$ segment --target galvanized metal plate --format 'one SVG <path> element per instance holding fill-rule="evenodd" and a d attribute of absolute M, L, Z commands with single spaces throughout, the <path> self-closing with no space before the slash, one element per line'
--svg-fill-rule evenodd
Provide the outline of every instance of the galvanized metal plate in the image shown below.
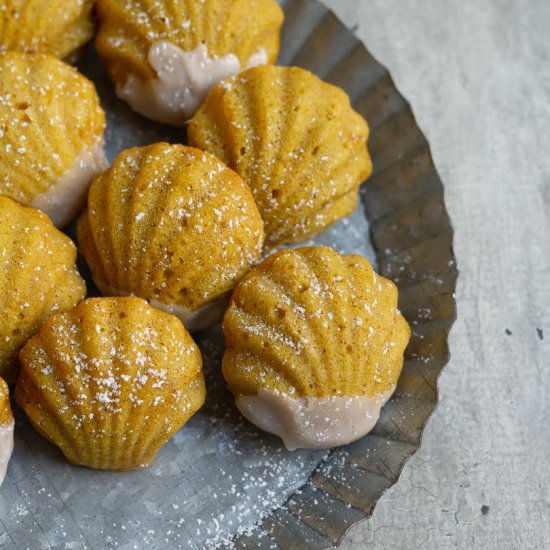
<path fill-rule="evenodd" d="M 223 339 L 219 328 L 196 335 L 205 359 L 208 395 L 206 405 L 162 450 L 148 470 L 123 474 L 99 472 L 68 465 L 58 451 L 30 428 L 20 410 L 16 410 L 16 450 L 0 495 L 0 547 L 8 550 L 32 548 L 140 549 L 237 547 L 242 548 L 326 549 L 335 546 L 350 526 L 370 516 L 379 498 L 397 479 L 407 459 L 418 449 L 423 428 L 437 404 L 437 377 L 448 360 L 447 336 L 455 317 L 454 293 L 457 274 L 452 246 L 453 234 L 444 204 L 443 187 L 434 166 L 427 141 L 417 125 L 408 103 L 397 91 L 388 72 L 369 53 L 348 28 L 316 0 L 289 0 L 281 2 L 286 12 L 280 64 L 302 66 L 346 90 L 371 127 L 370 147 L 375 171 L 361 192 L 362 203 L 352 217 L 339 223 L 313 242 L 331 245 L 340 251 L 367 255 L 383 275 L 394 280 L 400 288 L 400 307 L 414 330 L 399 385 L 373 432 L 354 444 L 330 451 L 286 451 L 275 437 L 259 432 L 239 415 L 219 373 Z M 78 65 L 96 84 L 108 115 L 107 146 L 110 160 L 123 148 L 162 140 L 185 142 L 184 132 L 157 125 L 134 114 L 117 98 L 91 46 Z"/>

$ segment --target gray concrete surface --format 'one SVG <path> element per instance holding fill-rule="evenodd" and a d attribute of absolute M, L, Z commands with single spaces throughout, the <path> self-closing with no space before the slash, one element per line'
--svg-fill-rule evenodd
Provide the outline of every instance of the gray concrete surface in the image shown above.
<path fill-rule="evenodd" d="M 400 482 L 382 498 L 371 520 L 351 530 L 341 548 L 346 550 L 373 549 L 550 549 L 550 289 L 550 0 L 326 0 L 350 27 L 358 25 L 357 31 L 373 54 L 390 69 L 403 94 L 411 101 L 418 120 L 431 143 L 435 161 L 446 187 L 447 204 L 456 230 L 455 244 L 460 274 L 458 293 L 459 318 L 451 337 L 452 361 L 440 381 L 440 406 L 427 427 L 421 451 L 407 464 Z"/>

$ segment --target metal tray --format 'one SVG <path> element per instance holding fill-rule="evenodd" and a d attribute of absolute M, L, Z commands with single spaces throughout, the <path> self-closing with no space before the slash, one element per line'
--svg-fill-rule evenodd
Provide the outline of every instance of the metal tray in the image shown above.
<path fill-rule="evenodd" d="M 206 405 L 161 451 L 152 466 L 145 471 L 117 474 L 88 470 L 66 464 L 59 451 L 34 432 L 20 411 L 16 409 L 16 449 L 0 494 L 0 548 L 7 550 L 64 548 L 71 549 L 155 549 L 235 547 L 241 549 L 324 549 L 336 546 L 350 526 L 370 516 L 378 499 L 397 479 L 407 459 L 418 449 L 425 424 L 437 404 L 437 377 L 449 359 L 447 336 L 456 316 L 454 293 L 457 275 L 452 246 L 453 234 L 443 200 L 443 187 L 434 166 L 427 141 L 415 122 L 410 106 L 397 91 L 387 70 L 370 55 L 363 45 L 329 10 L 315 0 L 282 0 L 286 14 L 280 64 L 305 66 L 322 78 L 344 88 L 372 128 L 369 144 L 375 171 L 361 192 L 361 203 L 352 218 L 342 221 L 312 242 L 332 245 L 341 252 L 365 254 L 383 275 L 394 280 L 400 288 L 400 307 L 414 330 L 399 385 L 373 432 L 354 444 L 329 451 L 286 451 L 275 437 L 259 432 L 239 415 L 219 373 L 223 341 L 220 328 L 195 335 L 204 354 L 208 393 Z M 78 67 L 96 83 L 108 116 L 107 147 L 110 160 L 123 148 L 163 140 L 184 142 L 184 132 L 157 125 L 137 116 L 118 100 L 91 46 L 87 48 Z"/>

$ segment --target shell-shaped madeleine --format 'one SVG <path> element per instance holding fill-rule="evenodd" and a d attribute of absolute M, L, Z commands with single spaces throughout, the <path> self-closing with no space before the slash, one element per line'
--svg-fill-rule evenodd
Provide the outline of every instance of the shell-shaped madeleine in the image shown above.
<path fill-rule="evenodd" d="M 248 67 L 275 62 L 278 54 L 280 29 L 283 21 L 283 13 L 276 0 L 144 0 L 99 0 L 97 4 L 100 26 L 96 41 L 97 50 L 116 86 L 117 94 L 131 105 L 134 110 L 158 121 L 181 126 L 192 116 L 213 84 Z"/>
<path fill-rule="evenodd" d="M 33 53 L 47 53 L 63 58 L 67 57 L 92 38 L 94 27 L 91 16 L 94 0 L 1 0 L 0 5 L 0 51 L 12 50 Z"/>
<path fill-rule="evenodd" d="M 392 282 L 376 274 L 367 260 L 359 255 L 341 255 L 327 247 L 306 247 L 298 249 L 283 250 L 270 256 L 244 277 L 235 290 L 224 318 L 224 329 L 227 345 L 222 372 L 235 395 L 251 395 L 261 386 L 292 396 L 325 397 L 329 396 L 372 395 L 385 392 L 396 384 L 403 362 L 403 352 L 409 338 L 409 327 L 397 308 L 398 291 Z"/>
<path fill-rule="evenodd" d="M 46 212 L 57 226 L 64 226 L 74 217 L 84 201 L 87 188 L 93 176 L 106 167 L 106 162 L 103 150 L 103 133 L 105 126 L 105 116 L 100 104 L 94 85 L 71 66 L 50 55 L 7 52 L 0 55 L 0 193 L 28 206 L 32 206 Z"/>
<path fill-rule="evenodd" d="M 54 311 L 70 309 L 86 296 L 86 287 L 76 268 L 76 248 L 70 239 L 54 227 L 46 215 L 34 209 L 21 206 L 7 197 L 0 196 L 0 375 L 10 383 L 15 382 L 18 367 L 17 354 L 20 348 L 38 329 L 43 321 Z"/>
<path fill-rule="evenodd" d="M 266 246 L 271 247 L 288 242 L 299 242 L 319 233 L 335 221 L 350 214 L 356 205 L 359 185 L 370 175 L 372 167 L 366 146 L 369 130 L 366 121 L 351 108 L 348 96 L 343 90 L 322 81 L 312 74 L 300 68 L 267 66 L 254 68 L 216 85 L 190 123 L 189 130 L 189 144 L 214 154 L 240 175 L 249 184 L 265 224 Z"/>
<path fill-rule="evenodd" d="M 245 416 L 262 428 L 282 437 L 288 448 L 307 447 L 327 447 L 344 444 L 357 439 L 372 429 L 383 405 L 394 391 L 403 363 L 403 355 L 411 331 L 397 308 L 397 289 L 393 283 L 376 274 L 367 260 L 357 255 L 343 256 L 326 247 L 307 247 L 275 253 L 255 268 L 237 285 L 224 318 L 224 330 L 227 348 L 223 360 L 223 374 L 236 398 L 236 404 Z"/>
<path fill-rule="evenodd" d="M 22 367 L 14 395 L 36 429 L 59 448 L 71 463 L 94 468 L 119 471 L 137 469 L 148 465 L 161 447 L 204 404 L 205 390 L 200 351 L 178 319 L 148 305 L 143 299 L 129 298 L 88 298 L 71 311 L 51 316 L 22 350 L 20 356 Z"/>
<path fill-rule="evenodd" d="M 155 306 L 178 315 L 189 330 L 206 327 L 222 319 L 219 309 L 226 304 L 226 295 L 260 257 L 263 240 L 262 221 L 249 189 L 240 177 L 208 153 L 180 145 L 159 144 L 131 149 L 119 153 L 112 167 L 96 178 L 90 188 L 87 211 L 80 218 L 77 229 L 79 245 L 90 267 L 94 280 L 104 295 L 135 295 L 148 300 Z"/>
<path fill-rule="evenodd" d="M 4 480 L 8 463 L 12 453 L 14 444 L 14 421 L 10 405 L 9 396 L 9 388 L 4 380 L 0 377 L 0 487 Z"/>

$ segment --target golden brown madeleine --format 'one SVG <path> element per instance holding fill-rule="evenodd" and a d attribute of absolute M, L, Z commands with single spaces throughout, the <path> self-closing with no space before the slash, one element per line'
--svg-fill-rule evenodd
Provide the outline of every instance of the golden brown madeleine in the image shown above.
<path fill-rule="evenodd" d="M 262 221 L 249 189 L 239 176 L 208 153 L 180 145 L 159 143 L 146 147 L 129 149 L 119 154 L 111 168 L 96 178 L 90 188 L 87 211 L 79 218 L 78 229 L 79 245 L 90 267 L 94 280 L 104 295 L 135 295 L 148 300 L 153 305 L 178 316 L 189 330 L 204 328 L 220 321 L 227 302 L 227 294 L 260 257 L 263 240 Z"/>
<path fill-rule="evenodd" d="M 75 216 L 85 200 L 86 191 L 92 177 L 107 166 L 103 148 L 105 118 L 94 85 L 74 68 L 49 55 L 8 52 L 0 55 L 0 184 L 0 193 L 28 206 L 33 206 L 48 214 L 56 226 L 63 227 Z"/>
<path fill-rule="evenodd" d="M 370 175 L 372 167 L 366 146 L 369 131 L 366 121 L 351 108 L 347 94 L 341 89 L 323 82 L 311 73 L 299 68 L 270 66 L 251 69 L 236 77 L 225 80 L 213 88 L 189 125 L 189 141 L 191 145 L 214 154 L 243 177 L 250 187 L 265 223 L 267 248 L 284 243 L 302 241 L 321 232 L 337 220 L 350 214 L 356 205 L 359 185 Z"/>
<path fill-rule="evenodd" d="M 283 21 L 283 12 L 275 0 L 153 0 L 99 0 L 97 4 L 100 26 L 96 41 L 97 49 L 115 85 L 118 96 L 127 101 L 134 110 L 152 119 L 181 127 L 192 116 L 213 84 L 248 67 L 275 62 L 278 54 L 280 29 Z"/>
<path fill-rule="evenodd" d="M 87 299 L 69 312 L 51 316 L 22 350 L 20 356 L 22 366 L 14 396 L 38 432 L 60 448 L 71 463 L 92 468 L 123 471 L 141 468 L 150 464 L 158 451 L 204 403 L 205 390 L 200 351 L 178 319 L 148 305 L 144 300 L 129 297 Z"/>
<path fill-rule="evenodd" d="M 9 396 L 10 398 L 8 384 L 0 377 L 0 427 L 3 427 L 13 423 L 14 421 L 10 405 Z"/>
<path fill-rule="evenodd" d="M 383 405 L 393 393 L 403 364 L 403 354 L 410 336 L 409 326 L 397 309 L 398 292 L 394 284 L 375 273 L 367 260 L 357 255 L 344 256 L 327 247 L 308 247 L 277 252 L 256 267 L 237 285 L 224 318 L 224 330 L 227 348 L 223 360 L 223 374 L 236 398 L 236 404 L 244 416 L 263 429 L 280 436 L 288 448 L 327 447 L 346 444 L 361 437 L 373 428 Z"/>
<path fill-rule="evenodd" d="M 9 50 L 32 53 L 47 53 L 63 58 L 69 56 L 92 38 L 94 27 L 92 17 L 93 0 L 0 0 L 0 52 Z"/>
<path fill-rule="evenodd" d="M 9 460 L 13 451 L 14 443 L 14 420 L 10 406 L 8 386 L 4 380 L 0 377 L 0 487 L 4 480 Z"/>
<path fill-rule="evenodd" d="M 38 329 L 43 321 L 54 311 L 70 309 L 86 296 L 86 287 L 76 268 L 76 247 L 70 239 L 54 227 L 46 215 L 34 209 L 21 206 L 7 197 L 0 196 L 0 312 L 0 375 L 10 383 L 14 383 L 18 366 L 17 355 L 20 348 Z"/>

